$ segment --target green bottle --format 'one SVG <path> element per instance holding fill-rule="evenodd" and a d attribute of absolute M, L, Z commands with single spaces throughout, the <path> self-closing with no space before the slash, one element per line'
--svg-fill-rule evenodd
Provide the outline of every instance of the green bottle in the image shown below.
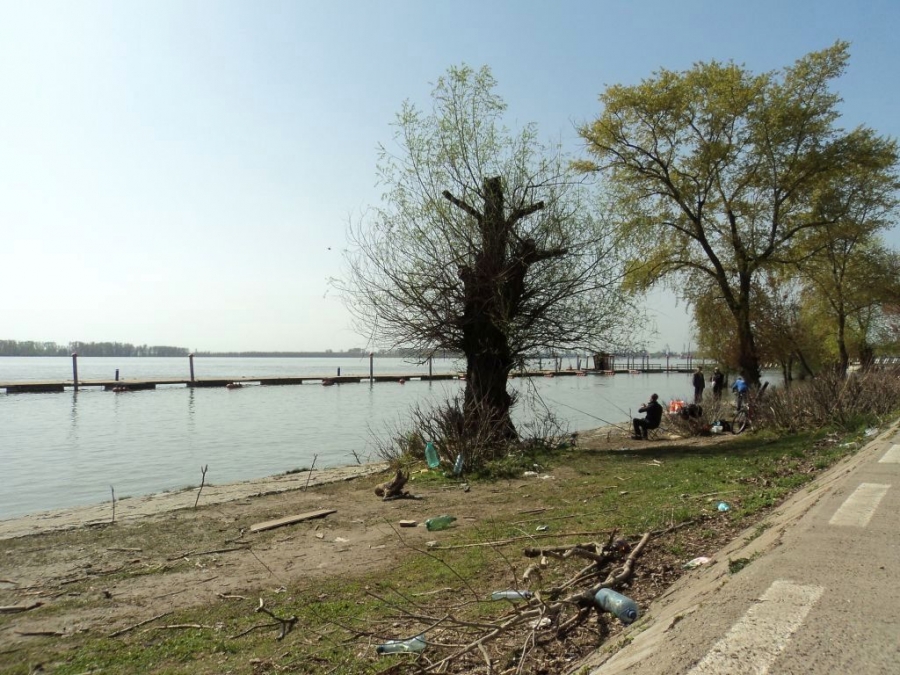
<path fill-rule="evenodd" d="M 440 460 L 438 454 L 432 441 L 427 441 L 425 448 L 425 456 L 429 468 L 434 469 L 440 465 Z"/>
<path fill-rule="evenodd" d="M 456 517 L 448 515 L 443 515 L 436 517 L 425 520 L 425 524 L 427 530 L 431 531 L 447 529 L 456 519 Z"/>

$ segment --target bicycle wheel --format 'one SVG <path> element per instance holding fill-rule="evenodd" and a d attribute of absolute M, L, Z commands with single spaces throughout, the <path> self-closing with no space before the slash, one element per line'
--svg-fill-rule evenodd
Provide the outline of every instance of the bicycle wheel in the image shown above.
<path fill-rule="evenodd" d="M 745 430 L 749 422 L 746 410 L 739 410 L 734 417 L 732 424 L 732 434 L 740 434 Z"/>

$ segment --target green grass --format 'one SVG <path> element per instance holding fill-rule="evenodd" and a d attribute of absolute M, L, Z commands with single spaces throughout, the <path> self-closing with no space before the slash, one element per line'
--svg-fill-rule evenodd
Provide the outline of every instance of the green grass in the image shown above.
<path fill-rule="evenodd" d="M 36 638 L 11 655 L 0 655 L 0 673 L 27 674 L 38 664 L 59 675 L 101 672 L 107 675 L 142 673 L 339 673 L 358 675 L 381 672 L 394 661 L 376 658 L 372 646 L 388 638 L 413 636 L 430 621 L 423 617 L 453 615 L 476 622 L 509 610 L 509 603 L 486 602 L 491 591 L 516 586 L 525 567 L 535 561 L 522 557 L 523 541 L 512 547 L 446 548 L 535 534 L 536 525 L 547 524 L 549 534 L 593 532 L 600 541 L 613 529 L 628 537 L 694 520 L 695 539 L 715 542 L 718 533 L 706 524 L 710 518 L 723 518 L 736 527 L 753 522 L 792 491 L 815 478 L 815 473 L 856 450 L 836 444 L 819 444 L 821 433 L 781 437 L 750 434 L 716 446 L 655 446 L 633 451 L 602 452 L 576 447 L 529 457 L 526 465 L 539 464 L 546 473 L 564 467 L 575 476 L 567 481 L 529 481 L 527 506 L 552 508 L 540 515 L 491 517 L 471 528 L 454 528 L 441 534 L 442 549 L 409 550 L 393 569 L 346 578 L 294 584 L 284 593 L 260 592 L 268 608 L 281 617 L 296 615 L 299 622 L 283 642 L 276 641 L 277 627 L 259 629 L 235 639 L 235 635 L 271 619 L 254 611 L 257 603 L 254 592 L 246 592 L 248 600 L 226 600 L 182 611 L 116 638 L 91 633 L 77 634 L 64 638 Z M 126 541 L 115 527 L 57 533 L 40 538 L 41 546 L 79 546 L 87 535 L 102 546 L 135 546 L 167 558 L 177 556 L 188 540 L 193 551 L 221 546 L 222 530 L 204 527 L 199 519 L 188 523 L 162 520 L 129 528 Z M 0 542 L 0 557 L 20 559 L 23 565 L 46 554 L 29 538 Z M 544 588 L 570 577 L 583 562 L 548 567 L 543 583 Z M 164 566 L 125 568 L 103 580 L 136 574 L 163 574 L 179 568 L 177 559 Z M 88 592 L 93 579 L 66 587 L 80 594 L 64 602 L 69 606 L 90 606 L 96 595 Z M 669 554 L 679 558 L 693 557 L 692 543 L 674 536 L 663 543 Z M 414 474 L 417 487 L 456 483 L 433 470 Z M 542 540 L 549 546 L 586 540 L 586 536 Z M 205 628 L 161 629 L 163 625 L 199 624 Z M 729 566 L 734 574 L 751 561 L 733 560 Z M 122 554 L 102 564 L 112 567 L 128 558 Z M 715 505 L 726 500 L 731 510 L 719 514 Z M 13 620 L 0 616 L 0 629 Z M 750 539 L 761 534 L 765 526 L 759 525 Z M 432 657 L 449 652 L 435 648 Z"/>

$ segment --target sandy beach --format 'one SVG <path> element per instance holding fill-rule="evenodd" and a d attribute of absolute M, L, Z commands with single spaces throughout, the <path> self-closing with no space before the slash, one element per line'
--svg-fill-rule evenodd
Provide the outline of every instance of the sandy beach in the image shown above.
<path fill-rule="evenodd" d="M 277 475 L 245 481 L 220 485 L 205 485 L 200 495 L 199 504 L 205 506 L 303 489 L 308 487 L 344 481 L 381 472 L 388 468 L 385 463 L 364 464 Z M 111 522 L 113 515 L 113 506 L 111 500 L 104 503 L 38 512 L 0 521 L 0 540 L 44 532 L 62 530 Z M 181 509 L 192 508 L 197 500 L 198 487 L 116 500 L 115 515 L 116 522 L 132 520 Z"/>

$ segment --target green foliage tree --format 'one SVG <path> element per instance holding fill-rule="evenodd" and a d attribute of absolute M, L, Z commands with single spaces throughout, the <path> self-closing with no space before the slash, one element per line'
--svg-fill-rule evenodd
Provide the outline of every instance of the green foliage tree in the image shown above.
<path fill-rule="evenodd" d="M 798 267 L 806 286 L 805 299 L 807 306 L 817 308 L 819 316 L 830 326 L 836 353 L 835 363 L 841 373 L 846 373 L 852 356 L 858 358 L 864 365 L 871 362 L 874 355 L 873 332 L 878 318 L 883 314 L 882 306 L 900 301 L 900 260 L 895 252 L 889 250 L 866 229 L 843 227 L 816 245 L 810 256 L 801 260 Z"/>
<path fill-rule="evenodd" d="M 754 329 L 753 289 L 760 273 L 779 265 L 794 263 L 807 252 L 798 250 L 797 240 L 803 233 L 847 221 L 847 196 L 875 176 L 887 184 L 896 182 L 897 144 L 862 126 L 848 132 L 836 126 L 840 99 L 828 86 L 846 70 L 848 43 L 839 42 L 822 51 L 810 53 L 779 73 L 754 74 L 736 64 L 702 63 L 685 72 L 661 71 L 636 86 L 610 86 L 600 97 L 603 108 L 599 117 L 579 130 L 593 159 L 577 164 L 584 171 L 603 171 L 612 187 L 622 219 L 619 233 L 623 241 L 637 242 L 629 269 L 630 283 L 646 289 L 663 279 L 692 303 L 715 288 L 734 325 L 737 342 L 737 365 L 748 381 L 760 382 L 760 354 Z"/>
<path fill-rule="evenodd" d="M 382 204 L 351 226 L 347 276 L 340 285 L 361 330 L 370 333 L 373 341 L 413 349 L 424 357 L 444 349 L 466 355 L 466 379 L 462 425 L 471 435 L 480 434 L 486 446 L 498 448 L 518 435 L 509 413 L 514 400 L 507 389 L 507 376 L 531 354 L 574 349 L 605 349 L 629 334 L 626 324 L 635 316 L 620 288 L 622 273 L 608 224 L 599 214 L 599 200 L 558 147 L 540 144 L 533 124 L 513 133 L 501 124 L 505 108 L 490 70 L 465 67 L 451 68 L 434 86 L 431 112 L 423 112 L 407 101 L 396 118 L 395 151 L 382 146 L 378 166 L 380 179 L 385 188 Z"/>

